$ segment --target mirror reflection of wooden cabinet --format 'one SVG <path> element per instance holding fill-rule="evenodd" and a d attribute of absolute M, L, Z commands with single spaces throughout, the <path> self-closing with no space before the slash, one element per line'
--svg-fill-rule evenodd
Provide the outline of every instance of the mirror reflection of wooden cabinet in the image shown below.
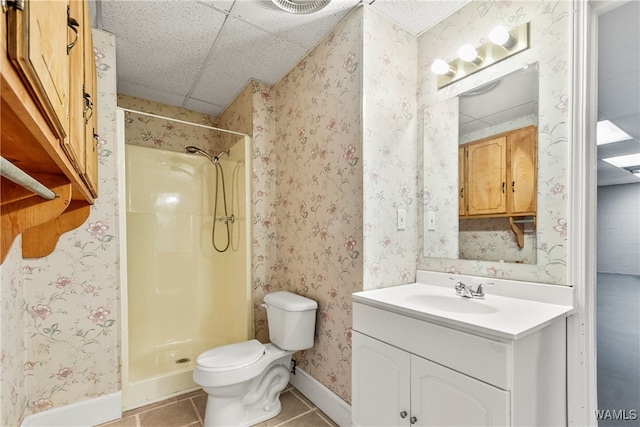
<path fill-rule="evenodd" d="M 465 183 L 465 170 L 466 166 L 465 155 L 465 148 L 461 146 L 458 150 L 459 161 L 458 162 L 458 179 L 459 187 L 458 196 L 459 216 L 463 216 L 466 215 L 466 206 Z"/>
<path fill-rule="evenodd" d="M 533 125 L 512 132 L 509 136 L 509 164 L 508 168 L 509 174 L 508 181 L 511 194 L 509 212 L 513 214 L 532 216 L 536 216 L 536 198 L 537 188 L 536 183 L 537 179 L 536 172 L 537 138 L 536 128 Z"/>
<path fill-rule="evenodd" d="M 467 192 L 467 215 L 506 214 L 506 177 L 507 155 L 507 138 L 503 136 L 469 144 L 465 147 L 466 151 L 466 171 L 465 175 Z"/>
<path fill-rule="evenodd" d="M 461 218 L 508 216 L 536 216 L 536 171 L 537 131 L 535 125 L 526 127 L 462 145 L 459 149 L 459 193 L 460 207 L 459 212 Z"/>

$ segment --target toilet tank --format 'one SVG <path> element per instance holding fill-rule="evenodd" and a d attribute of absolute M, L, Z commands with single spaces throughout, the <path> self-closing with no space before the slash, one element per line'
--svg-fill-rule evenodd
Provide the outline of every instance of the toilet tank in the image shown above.
<path fill-rule="evenodd" d="M 267 310 L 267 316 L 270 339 L 271 343 L 284 350 L 291 350 L 295 351 L 307 349 L 313 347 L 314 340 L 317 302 L 299 295 L 284 291 L 279 291 L 265 295 L 263 304 Z"/>

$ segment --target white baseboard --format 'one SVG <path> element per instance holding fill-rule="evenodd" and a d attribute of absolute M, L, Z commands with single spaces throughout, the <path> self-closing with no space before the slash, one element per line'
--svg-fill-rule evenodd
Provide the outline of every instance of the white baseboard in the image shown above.
<path fill-rule="evenodd" d="M 325 386 L 303 370 L 296 366 L 295 375 L 290 375 L 290 383 L 308 399 L 312 402 L 323 412 L 332 419 L 332 421 L 342 427 L 351 426 L 351 406 Z"/>
<path fill-rule="evenodd" d="M 21 427 L 59 427 L 82 426 L 93 426 L 97 425 L 121 418 L 122 414 L 121 409 L 122 401 L 121 392 L 114 393 L 60 407 L 30 415 L 25 418 L 21 424 Z"/>

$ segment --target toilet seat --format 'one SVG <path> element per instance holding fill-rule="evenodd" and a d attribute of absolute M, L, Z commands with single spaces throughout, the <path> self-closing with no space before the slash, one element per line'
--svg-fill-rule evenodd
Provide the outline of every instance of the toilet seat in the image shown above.
<path fill-rule="evenodd" d="M 259 360 L 265 354 L 266 350 L 265 346 L 257 340 L 253 339 L 248 341 L 231 344 L 215 348 L 202 353 L 197 359 L 196 365 L 210 372 L 223 372 L 242 368 L 253 364 Z"/>

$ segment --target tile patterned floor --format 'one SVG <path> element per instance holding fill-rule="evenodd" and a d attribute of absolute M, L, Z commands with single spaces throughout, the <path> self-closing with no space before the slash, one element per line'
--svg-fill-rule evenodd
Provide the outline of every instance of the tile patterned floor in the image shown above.
<path fill-rule="evenodd" d="M 201 390 L 122 413 L 124 418 L 109 423 L 103 424 L 100 427 L 198 427 L 203 425 L 204 413 L 206 402 L 206 394 Z M 329 418 L 292 386 L 288 386 L 281 394 L 282 411 L 278 416 L 256 425 L 260 427 L 274 427 L 278 426 L 289 427 L 338 427 Z"/>

